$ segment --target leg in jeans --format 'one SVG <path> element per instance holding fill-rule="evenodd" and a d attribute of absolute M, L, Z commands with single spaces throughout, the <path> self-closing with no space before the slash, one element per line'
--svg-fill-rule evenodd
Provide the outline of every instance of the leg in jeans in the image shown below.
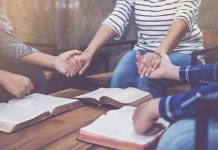
<path fill-rule="evenodd" d="M 47 85 L 46 81 L 45 76 L 41 69 L 38 68 L 33 66 L 20 63 L 15 63 L 11 61 L 5 59 L 1 57 L 0 60 L 0 69 L 16 74 L 18 74 L 29 78 L 32 82 L 34 86 L 34 88 L 33 92 L 42 93 L 46 94 L 46 85 Z"/>
<path fill-rule="evenodd" d="M 179 121 L 178 121 L 171 126 L 169 128 L 163 135 L 160 140 L 158 146 L 157 150 L 194 150 L 195 146 L 195 119 L 184 119 Z M 209 142 L 208 147 L 209 145 L 209 150 L 217 150 L 218 146 L 217 137 L 218 139 L 218 120 L 212 119 L 209 122 L 209 136 L 208 140 Z"/>
<path fill-rule="evenodd" d="M 162 94 L 163 89 L 164 89 L 169 86 L 175 85 L 180 83 L 171 80 L 165 79 L 160 79 L 156 80 L 145 77 L 144 78 L 140 78 L 136 64 L 136 51 L 131 51 L 122 57 L 122 58 L 115 69 L 115 70 L 111 79 L 111 82 L 110 87 L 114 88 L 116 87 L 120 88 L 135 87 L 148 92 L 152 94 L 155 97 L 160 97 Z M 173 64 L 177 65 L 178 66 L 187 66 L 191 64 L 191 55 L 187 55 L 178 53 L 171 53 L 169 56 Z M 145 51 L 140 51 L 142 55 L 146 53 Z"/>
<path fill-rule="evenodd" d="M 119 62 L 115 69 L 111 79 L 110 86 L 112 88 L 117 88 L 115 87 L 121 88 L 125 88 L 134 86 L 134 81 L 135 79 L 138 75 L 138 71 L 136 65 L 136 51 L 130 51 L 125 54 Z"/>

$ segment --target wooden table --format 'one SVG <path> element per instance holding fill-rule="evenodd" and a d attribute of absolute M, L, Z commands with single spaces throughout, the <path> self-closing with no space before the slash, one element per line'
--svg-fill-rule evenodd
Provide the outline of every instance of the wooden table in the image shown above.
<path fill-rule="evenodd" d="M 83 142 L 77 140 L 79 129 L 91 123 L 97 118 L 108 110 L 104 108 L 100 108 L 89 106 L 84 106 L 74 110 L 41 122 L 37 124 L 11 134 L 7 134 L 0 131 L 0 150 L 32 150 L 38 149 L 53 150 L 58 150 L 79 149 L 77 150 L 90 149 L 94 150 L 107 149 L 102 147 L 90 144 Z M 86 91 L 77 90 L 73 89 L 62 91 L 51 95 L 55 96 L 67 98 L 71 98 L 78 95 L 86 93 Z"/>
<path fill-rule="evenodd" d="M 107 72 L 109 73 L 102 73 L 94 75 L 88 76 L 87 75 L 86 79 L 88 82 L 90 84 L 97 88 L 104 87 L 109 87 L 109 80 L 112 76 L 113 73 L 111 72 Z M 191 87 L 187 84 L 188 85 L 179 85 L 166 88 L 163 92 L 164 95 L 170 95 L 183 92 L 189 91 Z"/>
<path fill-rule="evenodd" d="M 95 86 L 100 87 L 109 87 L 109 80 L 112 76 L 113 73 L 111 72 L 107 72 L 109 73 L 102 73 L 95 75 L 87 76 L 86 79 L 89 83 Z"/>

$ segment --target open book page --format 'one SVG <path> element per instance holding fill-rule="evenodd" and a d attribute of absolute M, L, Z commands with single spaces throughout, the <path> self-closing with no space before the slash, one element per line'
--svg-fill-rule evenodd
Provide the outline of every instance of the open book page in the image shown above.
<path fill-rule="evenodd" d="M 131 103 L 136 101 L 142 98 L 150 95 L 150 93 L 143 91 L 132 87 L 128 87 L 130 88 L 122 89 L 123 91 L 119 93 L 117 92 L 113 95 L 109 96 L 113 99 L 118 101 L 122 103 Z"/>
<path fill-rule="evenodd" d="M 36 109 L 32 109 L 27 107 L 23 107 L 16 105 L 11 105 L 6 103 L 2 103 L 0 106 L 0 130 L 7 132 L 9 132 L 13 130 L 13 129 L 16 125 L 32 119 L 37 117 L 41 115 L 45 116 L 43 117 L 45 118 L 49 117 L 49 114 L 47 110 L 47 112 L 38 110 Z"/>
<path fill-rule="evenodd" d="M 151 142 L 161 134 L 161 132 L 151 136 L 147 136 L 139 134 L 136 132 L 132 123 L 132 118 L 131 120 L 134 111 L 134 107 L 125 106 L 127 107 L 124 107 L 119 110 L 113 110 L 108 112 L 107 114 L 100 117 L 90 125 L 81 129 L 81 131 L 92 134 L 105 137 L 112 139 L 138 144 L 142 145 Z M 164 126 L 169 124 L 167 123 L 162 120 L 158 122 L 163 122 Z"/>
<path fill-rule="evenodd" d="M 38 110 L 40 112 L 50 111 L 52 113 L 53 110 L 57 107 L 61 105 L 64 105 L 76 102 L 78 102 L 78 100 L 77 100 L 62 98 L 55 97 L 36 93 L 25 97 L 21 100 L 14 99 L 10 101 L 9 102 L 10 105 L 16 105 L 17 107 L 21 107 L 30 108 L 32 110 Z"/>
<path fill-rule="evenodd" d="M 102 97 L 105 96 L 115 100 L 122 103 L 130 103 L 135 102 L 135 101 L 147 96 L 151 94 L 150 93 L 134 88 L 130 87 L 130 88 L 123 89 L 117 88 L 101 88 L 97 90 L 77 97 L 75 97 L 79 99 L 82 98 L 92 98 L 98 100 Z"/>

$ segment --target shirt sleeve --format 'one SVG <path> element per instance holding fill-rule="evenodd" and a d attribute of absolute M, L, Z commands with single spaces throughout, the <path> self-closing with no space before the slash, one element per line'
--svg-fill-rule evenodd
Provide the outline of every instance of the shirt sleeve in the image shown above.
<path fill-rule="evenodd" d="M 217 92 L 218 90 L 218 82 L 214 82 L 216 83 L 212 83 L 206 86 L 199 86 L 192 89 L 191 91 L 175 95 L 172 96 L 162 97 L 159 104 L 159 109 L 161 116 L 162 117 L 166 120 L 172 122 L 174 122 L 181 119 L 187 118 L 194 117 L 196 113 L 196 102 L 200 96 L 206 96 Z"/>
<path fill-rule="evenodd" d="M 202 66 L 197 66 L 189 67 L 191 66 L 185 67 L 181 67 L 179 73 L 181 81 L 187 83 L 191 83 L 192 85 L 203 84 L 207 83 L 205 84 L 216 82 L 218 81 L 218 64 L 210 64 Z"/>
<path fill-rule="evenodd" d="M 209 64 L 211 65 L 188 67 L 181 67 L 180 70 L 180 77 L 183 82 L 196 84 L 197 83 L 207 83 L 207 85 L 203 86 L 197 86 L 191 90 L 191 91 L 175 95 L 165 97 L 161 98 L 161 100 L 159 106 L 159 110 L 162 117 L 169 121 L 175 121 L 184 118 L 193 117 L 196 111 L 195 105 L 196 101 L 199 97 L 214 93 L 218 91 L 218 69 L 217 71 L 218 64 Z"/>
<path fill-rule="evenodd" d="M 112 13 L 103 23 L 109 25 L 117 34 L 118 35 L 114 38 L 117 40 L 119 40 L 123 34 L 128 24 L 134 9 L 134 4 L 133 0 L 117 0 L 115 8 Z"/>
<path fill-rule="evenodd" d="M 2 28 L 1 30 L 0 28 L 0 55 L 4 56 L 14 61 L 19 61 L 19 59 L 23 57 L 32 53 L 37 52 L 37 50 L 28 45 L 26 45 L 21 42 L 17 40 L 11 31 L 8 31 Z"/>
<path fill-rule="evenodd" d="M 175 19 L 180 18 L 186 21 L 186 22 L 188 26 L 190 31 L 191 31 L 195 30 L 193 29 L 196 24 L 197 24 L 197 20 L 199 12 L 200 4 L 201 4 L 201 0 L 180 0 L 178 6 L 176 13 Z"/>

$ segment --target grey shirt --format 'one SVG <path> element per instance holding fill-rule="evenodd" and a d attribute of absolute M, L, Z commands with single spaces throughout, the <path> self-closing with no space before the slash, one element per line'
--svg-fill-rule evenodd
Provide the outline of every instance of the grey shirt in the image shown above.
<path fill-rule="evenodd" d="M 23 57 L 32 53 L 36 52 L 37 50 L 28 45 L 23 44 L 23 43 L 16 39 L 13 33 L 13 29 L 11 23 L 8 18 L 7 15 L 6 4 L 6 0 L 0 0 L 0 55 L 1 55 L 10 59 L 14 61 L 19 61 L 19 59 Z"/>

